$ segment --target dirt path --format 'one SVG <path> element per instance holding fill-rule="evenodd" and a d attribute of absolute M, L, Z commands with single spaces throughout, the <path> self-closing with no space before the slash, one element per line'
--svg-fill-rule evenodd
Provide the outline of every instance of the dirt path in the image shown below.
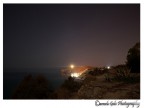
<path fill-rule="evenodd" d="M 133 83 L 116 82 L 107 82 L 105 79 L 105 75 L 107 74 L 101 74 L 103 75 L 98 75 L 96 78 L 96 80 L 92 80 L 82 86 L 79 90 L 77 94 L 78 96 L 78 98 L 89 99 L 139 99 L 140 97 L 140 83 L 136 83 L 132 84 Z"/>

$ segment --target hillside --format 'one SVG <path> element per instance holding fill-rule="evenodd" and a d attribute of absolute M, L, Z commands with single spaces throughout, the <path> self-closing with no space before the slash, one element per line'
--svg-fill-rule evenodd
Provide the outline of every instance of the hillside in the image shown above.
<path fill-rule="evenodd" d="M 61 99 L 140 99 L 140 74 L 138 73 L 129 73 L 127 69 L 123 68 L 119 68 L 119 69 L 108 69 L 103 70 L 97 69 L 90 71 L 85 74 L 85 76 L 84 80 L 77 81 L 75 78 L 69 78 L 66 82 L 65 80 L 65 84 L 55 92 L 56 98 Z M 121 71 L 119 72 L 118 70 L 119 70 Z"/>

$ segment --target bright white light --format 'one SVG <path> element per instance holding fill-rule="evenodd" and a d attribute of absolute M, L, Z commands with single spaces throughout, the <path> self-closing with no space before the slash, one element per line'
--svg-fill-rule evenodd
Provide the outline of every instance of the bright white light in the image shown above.
<path fill-rule="evenodd" d="M 107 69 L 110 69 L 110 66 L 107 66 Z"/>
<path fill-rule="evenodd" d="M 71 73 L 71 77 L 79 77 L 79 74 L 77 73 Z"/>
<path fill-rule="evenodd" d="M 74 67 L 73 63 L 72 65 L 71 63 L 70 68 L 73 69 Z"/>

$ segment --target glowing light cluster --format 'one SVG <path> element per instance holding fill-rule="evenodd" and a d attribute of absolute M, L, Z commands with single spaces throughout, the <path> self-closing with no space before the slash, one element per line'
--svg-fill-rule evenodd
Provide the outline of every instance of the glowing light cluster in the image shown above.
<path fill-rule="evenodd" d="M 72 65 L 71 63 L 70 68 L 73 69 L 74 67 L 73 63 Z"/>
<path fill-rule="evenodd" d="M 107 69 L 110 69 L 110 66 L 107 66 Z"/>
<path fill-rule="evenodd" d="M 79 77 L 79 74 L 77 73 L 71 73 L 71 77 Z"/>

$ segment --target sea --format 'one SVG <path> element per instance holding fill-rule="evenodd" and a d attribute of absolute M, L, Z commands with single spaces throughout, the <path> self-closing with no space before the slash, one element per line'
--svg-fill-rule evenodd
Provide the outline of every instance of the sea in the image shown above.
<path fill-rule="evenodd" d="M 46 68 L 44 69 L 4 69 L 3 74 L 3 99 L 11 99 L 12 94 L 16 88 L 24 78 L 26 76 L 30 74 L 33 76 L 42 75 L 48 80 L 54 89 L 56 89 L 60 87 L 63 82 L 64 82 L 66 78 L 62 76 L 60 70 L 62 69 L 60 68 Z"/>

